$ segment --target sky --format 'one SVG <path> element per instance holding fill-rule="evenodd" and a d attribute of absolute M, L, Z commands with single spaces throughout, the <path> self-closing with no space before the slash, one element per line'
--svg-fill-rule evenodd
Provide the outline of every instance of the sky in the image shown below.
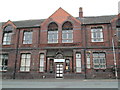
<path fill-rule="evenodd" d="M 80 16 L 79 15 L 79 7 L 82 7 L 83 9 L 83 15 L 86 16 L 96 16 L 109 15 L 113 15 L 118 14 L 118 3 L 120 0 L 1 0 L 0 3 L 0 22 L 5 22 L 9 20 L 14 21 L 24 20 L 37 19 L 45 19 L 52 15 L 59 7 L 63 8 L 65 10 L 73 16 L 76 17 Z"/>

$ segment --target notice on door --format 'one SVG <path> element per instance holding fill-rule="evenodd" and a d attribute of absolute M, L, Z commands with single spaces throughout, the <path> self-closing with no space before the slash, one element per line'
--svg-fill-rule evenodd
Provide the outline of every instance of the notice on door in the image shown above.
<path fill-rule="evenodd" d="M 54 62 L 65 62 L 65 59 L 54 59 Z"/>

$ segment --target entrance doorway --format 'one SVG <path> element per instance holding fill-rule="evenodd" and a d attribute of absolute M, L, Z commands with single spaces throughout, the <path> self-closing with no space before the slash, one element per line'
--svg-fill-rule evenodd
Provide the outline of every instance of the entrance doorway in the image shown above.
<path fill-rule="evenodd" d="M 56 78 L 63 78 L 63 63 L 56 63 Z"/>

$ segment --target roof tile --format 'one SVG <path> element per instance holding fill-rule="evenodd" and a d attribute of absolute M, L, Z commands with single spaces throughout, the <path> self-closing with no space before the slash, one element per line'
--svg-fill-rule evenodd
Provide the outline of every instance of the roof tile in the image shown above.
<path fill-rule="evenodd" d="M 111 20 L 117 16 L 118 15 L 109 15 L 107 16 L 103 16 L 89 17 L 82 17 L 84 18 L 76 17 L 77 21 L 78 19 L 81 23 L 82 21 L 82 24 L 97 24 L 106 23 L 110 23 Z M 30 27 L 37 27 L 41 25 L 41 23 L 46 19 L 38 19 L 34 20 L 29 20 L 17 21 L 13 21 L 13 23 L 18 27 L 16 28 Z M 3 22 L 2 24 L 4 24 Z"/>

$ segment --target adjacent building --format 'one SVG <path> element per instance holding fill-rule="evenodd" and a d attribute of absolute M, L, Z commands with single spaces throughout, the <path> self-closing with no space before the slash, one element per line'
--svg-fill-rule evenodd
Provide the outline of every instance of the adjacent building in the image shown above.
<path fill-rule="evenodd" d="M 82 8 L 79 9 L 79 17 L 74 17 L 67 12 L 61 8 L 59 8 L 59 9 L 46 19 L 32 20 L 16 21 L 12 21 L 8 20 L 7 22 L 2 22 L 1 32 L 0 30 L 1 35 L 0 37 L 1 41 L 0 64 L 0 69 L 3 78 L 16 79 L 30 79 L 53 78 L 62 78 L 66 79 L 67 78 L 71 79 L 98 78 L 115 78 L 116 76 L 116 71 L 114 67 L 119 67 L 118 62 L 120 62 L 120 27 L 119 20 L 118 15 L 95 16 L 91 17 L 84 17 Z"/>

